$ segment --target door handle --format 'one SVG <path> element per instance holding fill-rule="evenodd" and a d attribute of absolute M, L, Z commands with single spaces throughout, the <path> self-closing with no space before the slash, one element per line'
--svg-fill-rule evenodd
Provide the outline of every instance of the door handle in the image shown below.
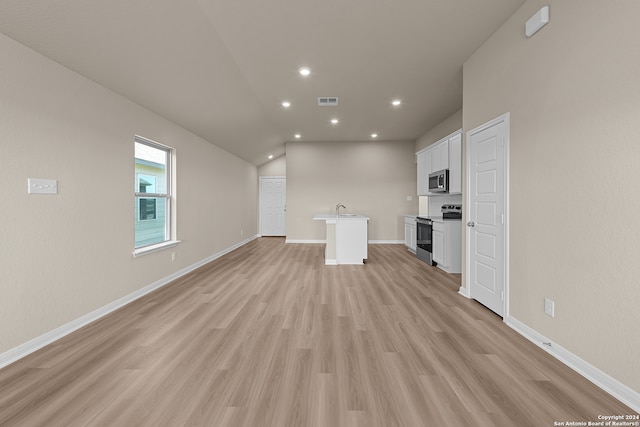
<path fill-rule="evenodd" d="M 476 224 L 472 221 L 469 221 L 467 224 L 468 227 L 474 227 L 475 225 Z"/>

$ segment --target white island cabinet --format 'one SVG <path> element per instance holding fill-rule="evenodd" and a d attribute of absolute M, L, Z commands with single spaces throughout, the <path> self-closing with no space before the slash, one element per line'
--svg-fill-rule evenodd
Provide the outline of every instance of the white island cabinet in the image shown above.
<path fill-rule="evenodd" d="M 356 214 L 342 214 L 338 216 L 331 214 L 316 214 L 313 219 L 317 221 L 324 221 L 326 225 L 325 265 L 350 264 L 363 264 L 368 255 L 368 217 Z"/>

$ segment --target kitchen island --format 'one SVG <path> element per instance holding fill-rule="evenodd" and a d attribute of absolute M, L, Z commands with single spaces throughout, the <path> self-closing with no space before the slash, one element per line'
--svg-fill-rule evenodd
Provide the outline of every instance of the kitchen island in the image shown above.
<path fill-rule="evenodd" d="M 363 215 L 355 214 L 316 214 L 312 219 L 316 221 L 324 221 L 326 225 L 325 265 L 352 264 L 364 264 L 368 252 L 368 222 L 369 218 Z"/>

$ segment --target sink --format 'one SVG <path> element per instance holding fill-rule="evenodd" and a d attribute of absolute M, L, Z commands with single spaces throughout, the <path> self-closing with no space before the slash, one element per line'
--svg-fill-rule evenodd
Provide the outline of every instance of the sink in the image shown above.
<path fill-rule="evenodd" d="M 347 213 L 345 214 L 340 214 L 339 217 L 355 217 L 359 215 L 357 214 L 355 214 Z"/>

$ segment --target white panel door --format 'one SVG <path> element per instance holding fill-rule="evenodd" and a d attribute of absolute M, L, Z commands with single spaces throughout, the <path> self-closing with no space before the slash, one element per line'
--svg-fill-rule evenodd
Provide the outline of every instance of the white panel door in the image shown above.
<path fill-rule="evenodd" d="M 286 236 L 286 178 L 282 177 L 260 177 L 260 234 L 263 236 Z"/>
<path fill-rule="evenodd" d="M 507 116 L 469 132 L 467 137 L 468 145 L 468 212 L 467 283 L 469 295 L 499 315 L 504 317 L 505 307 L 504 299 L 505 283 L 505 201 L 506 197 L 505 184 L 505 145 L 508 132 Z"/>

